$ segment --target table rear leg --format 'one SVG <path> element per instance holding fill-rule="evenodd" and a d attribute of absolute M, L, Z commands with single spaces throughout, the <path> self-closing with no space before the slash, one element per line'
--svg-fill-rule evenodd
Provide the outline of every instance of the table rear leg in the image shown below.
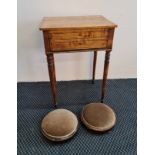
<path fill-rule="evenodd" d="M 97 55 L 97 51 L 94 51 L 93 65 L 93 69 L 92 80 L 92 84 L 94 84 L 95 77 L 96 67 Z"/>

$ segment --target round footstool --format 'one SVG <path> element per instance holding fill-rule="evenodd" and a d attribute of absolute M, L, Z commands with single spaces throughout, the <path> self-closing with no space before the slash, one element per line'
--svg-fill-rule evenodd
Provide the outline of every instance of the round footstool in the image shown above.
<path fill-rule="evenodd" d="M 90 129 L 95 131 L 99 131 L 102 132 L 106 131 L 110 129 L 115 125 L 116 121 L 116 116 L 113 110 L 108 106 L 102 103 L 89 103 L 91 104 L 87 104 L 83 109 L 81 115 L 81 119 L 85 126 Z"/>
<path fill-rule="evenodd" d="M 42 122 L 41 127 L 43 135 L 50 140 L 55 141 L 61 141 L 66 140 L 70 138 L 76 133 L 78 125 L 78 120 L 76 116 L 70 111 L 65 109 L 57 109 L 53 111 L 48 113 L 43 119 Z"/>

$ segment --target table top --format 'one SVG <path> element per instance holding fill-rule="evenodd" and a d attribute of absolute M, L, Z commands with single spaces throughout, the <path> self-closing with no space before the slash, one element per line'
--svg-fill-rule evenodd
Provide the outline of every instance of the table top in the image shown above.
<path fill-rule="evenodd" d="M 117 27 L 117 25 L 113 23 L 104 17 L 100 15 L 95 15 L 97 16 L 76 16 L 60 17 L 44 17 L 40 25 L 40 30 L 49 30 L 65 28 L 92 28 L 90 27 L 97 28 L 113 28 Z"/>

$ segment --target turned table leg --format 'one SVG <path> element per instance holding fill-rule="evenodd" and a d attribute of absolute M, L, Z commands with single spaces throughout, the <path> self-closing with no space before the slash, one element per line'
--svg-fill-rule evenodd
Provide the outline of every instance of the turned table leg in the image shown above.
<path fill-rule="evenodd" d="M 55 107 L 57 106 L 56 97 L 56 80 L 55 69 L 54 58 L 54 54 L 53 53 L 48 55 L 47 56 L 48 68 L 50 80 L 51 87 L 54 104 L 54 108 Z"/>
<path fill-rule="evenodd" d="M 110 56 L 110 52 L 112 51 L 106 51 L 105 55 L 104 68 L 103 78 L 102 85 L 102 92 L 101 101 L 103 104 L 104 95 L 105 97 L 106 88 L 106 84 L 108 72 L 109 64 Z"/>
<path fill-rule="evenodd" d="M 95 76 L 96 67 L 97 55 L 97 51 L 94 51 L 93 65 L 93 69 L 92 80 L 93 85 L 94 84 Z"/>

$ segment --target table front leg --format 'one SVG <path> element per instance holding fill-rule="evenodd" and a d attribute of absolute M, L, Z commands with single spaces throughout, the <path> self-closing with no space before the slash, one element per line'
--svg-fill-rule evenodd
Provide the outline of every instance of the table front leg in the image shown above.
<path fill-rule="evenodd" d="M 48 68 L 50 80 L 51 89 L 54 103 L 54 107 L 58 106 L 57 105 L 56 98 L 56 80 L 55 69 L 54 58 L 54 54 L 53 53 L 48 55 L 47 56 Z"/>
<path fill-rule="evenodd" d="M 92 80 L 93 85 L 94 84 L 95 76 L 96 67 L 97 55 L 97 51 L 94 51 L 93 65 L 93 69 Z"/>
<path fill-rule="evenodd" d="M 110 53 L 111 52 L 109 49 L 107 52 L 106 50 L 105 56 L 104 67 L 103 78 L 102 85 L 102 89 L 101 102 L 103 103 L 104 98 L 105 96 L 106 88 L 106 84 L 108 72 L 109 67 Z"/>

